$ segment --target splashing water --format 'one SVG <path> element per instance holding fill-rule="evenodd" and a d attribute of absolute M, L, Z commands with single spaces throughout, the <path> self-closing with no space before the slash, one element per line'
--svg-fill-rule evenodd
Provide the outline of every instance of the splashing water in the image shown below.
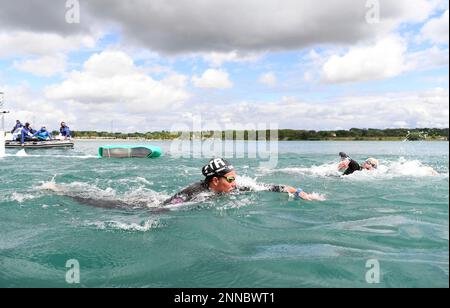
<path fill-rule="evenodd" d="M 370 177 L 374 178 L 379 177 L 424 177 L 442 175 L 429 166 L 424 165 L 423 163 L 417 160 L 407 160 L 402 157 L 397 161 L 386 161 L 380 165 L 377 169 L 369 171 L 370 170 L 362 170 L 361 172 L 357 172 L 345 177 L 354 179 L 361 178 L 365 178 Z M 339 177 L 343 174 L 337 170 L 338 163 L 328 163 L 318 166 L 306 167 L 302 168 L 298 167 L 291 168 L 271 169 L 263 169 L 259 170 L 264 174 L 281 173 L 304 175 L 309 175 L 317 177 Z"/>
<path fill-rule="evenodd" d="M 305 167 L 293 167 L 278 169 L 270 169 L 260 168 L 260 171 L 264 174 L 269 174 L 278 172 L 282 173 L 293 174 L 302 174 L 322 177 L 335 176 L 339 176 L 342 174 L 337 169 L 337 163 L 328 163 L 321 165 L 317 166 Z"/>
<path fill-rule="evenodd" d="M 28 155 L 25 150 L 26 149 L 24 149 L 20 150 L 18 153 L 17 152 L 15 156 L 18 157 L 27 157 Z"/>
<path fill-rule="evenodd" d="M 387 171 L 386 172 L 394 175 L 401 176 L 424 177 L 433 176 L 437 176 L 440 174 L 431 167 L 425 165 L 421 162 L 417 160 L 406 160 L 405 158 L 401 157 L 398 161 L 389 163 L 387 167 Z"/>
<path fill-rule="evenodd" d="M 54 177 L 51 181 L 43 183 L 35 188 L 38 190 L 44 190 L 58 194 L 74 198 L 82 203 L 84 201 L 95 206 L 96 201 L 98 201 L 99 207 L 107 207 L 108 203 L 113 207 L 115 203 L 118 207 L 139 208 L 145 207 L 150 208 L 159 207 L 169 196 L 159 193 L 157 193 L 152 190 L 139 187 L 120 195 L 117 192 L 114 188 L 109 187 L 102 189 L 92 184 L 81 182 L 76 182 L 64 184 L 57 184 Z"/>
<path fill-rule="evenodd" d="M 251 191 L 257 192 L 266 191 L 269 184 L 265 183 L 260 183 L 255 179 L 253 179 L 247 176 L 240 176 L 237 178 L 237 182 L 238 186 L 242 186 L 249 187 Z M 311 201 L 325 201 L 326 199 L 325 195 L 319 193 L 314 192 L 310 193 L 309 193 Z M 291 197 L 295 197 L 292 194 Z"/>
<path fill-rule="evenodd" d="M 89 227 L 94 227 L 100 230 L 115 230 L 131 232 L 147 232 L 151 230 L 161 228 L 162 225 L 158 219 L 149 219 L 139 223 L 126 223 L 118 221 L 106 221 L 104 222 L 100 221 L 90 222 L 86 222 L 85 225 Z"/>
<path fill-rule="evenodd" d="M 238 176 L 236 180 L 238 186 L 243 186 L 248 187 L 253 191 L 257 191 L 255 192 L 267 190 L 267 188 L 264 184 L 258 183 L 256 179 L 251 178 L 247 176 Z"/>
<path fill-rule="evenodd" d="M 23 203 L 24 201 L 31 200 L 37 198 L 37 196 L 32 194 L 14 192 L 11 196 L 10 199 L 10 201 L 15 201 L 19 203 Z"/>

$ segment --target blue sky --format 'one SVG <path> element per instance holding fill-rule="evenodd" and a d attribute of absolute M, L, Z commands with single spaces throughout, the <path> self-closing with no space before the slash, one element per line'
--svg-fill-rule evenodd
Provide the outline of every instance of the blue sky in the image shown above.
<path fill-rule="evenodd" d="M 188 2 L 169 0 L 137 0 L 131 5 L 125 1 L 67 0 L 56 5 L 43 0 L 24 0 L 19 3 L 2 1 L 0 13 L 0 92 L 5 92 L 5 108 L 11 111 L 6 124 L 11 125 L 15 120 L 36 121 L 35 126 L 45 125 L 56 128 L 60 121 L 67 121 L 74 130 L 109 130 L 113 120 L 115 130 L 124 132 L 174 129 L 175 124 L 191 129 L 193 119 L 201 117 L 203 128 L 218 127 L 225 129 L 273 123 L 282 128 L 309 129 L 328 129 L 410 127 L 448 127 L 449 109 L 448 83 L 449 69 L 448 31 L 449 25 L 448 1 L 436 0 L 365 1 L 361 0 L 319 1 L 192 0 Z M 68 13 L 81 16 L 79 22 L 68 23 Z M 377 20 L 368 20 L 368 12 L 376 12 Z M 25 9 L 34 5 L 37 11 Z"/>

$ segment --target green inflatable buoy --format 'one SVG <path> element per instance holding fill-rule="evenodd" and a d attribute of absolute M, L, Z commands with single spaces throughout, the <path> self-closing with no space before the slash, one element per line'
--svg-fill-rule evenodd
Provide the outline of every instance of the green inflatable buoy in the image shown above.
<path fill-rule="evenodd" d="M 99 148 L 98 156 L 101 158 L 155 158 L 160 157 L 163 153 L 160 147 L 155 146 L 137 145 L 115 145 L 111 146 L 103 146 Z"/>

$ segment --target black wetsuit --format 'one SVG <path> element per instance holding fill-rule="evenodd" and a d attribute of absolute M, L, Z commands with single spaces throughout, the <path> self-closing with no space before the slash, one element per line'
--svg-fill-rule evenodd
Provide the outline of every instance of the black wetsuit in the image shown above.
<path fill-rule="evenodd" d="M 163 205 L 177 204 L 192 201 L 201 194 L 210 192 L 208 185 L 205 181 L 201 181 L 193 184 L 186 188 L 182 190 L 169 199 L 164 202 Z M 264 185 L 266 191 L 277 192 L 284 192 L 286 186 L 280 185 Z M 237 186 L 236 189 L 237 191 L 246 192 L 253 190 L 251 187 L 243 186 Z"/>
<path fill-rule="evenodd" d="M 361 171 L 362 169 L 362 168 L 359 164 L 359 163 L 352 159 L 351 159 L 349 163 L 348 167 L 343 174 L 344 175 L 349 175 L 355 172 L 356 171 Z"/>

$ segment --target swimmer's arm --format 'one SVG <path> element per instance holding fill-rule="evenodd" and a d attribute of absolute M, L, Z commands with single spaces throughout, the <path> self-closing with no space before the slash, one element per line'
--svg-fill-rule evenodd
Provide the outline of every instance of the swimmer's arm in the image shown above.
<path fill-rule="evenodd" d="M 269 185 L 268 188 L 269 191 L 278 192 L 282 192 L 292 194 L 304 200 L 309 200 L 307 201 L 315 200 L 315 198 L 311 195 L 303 191 L 302 189 L 298 188 L 299 189 L 290 186 L 280 185 Z"/>
<path fill-rule="evenodd" d="M 281 185 L 269 185 L 266 184 L 262 185 L 264 191 L 277 192 L 283 192 L 281 193 L 288 192 L 285 190 L 287 186 Z M 249 186 L 242 185 L 238 185 L 237 188 L 237 190 L 241 192 L 258 191 L 253 188 Z"/>
<path fill-rule="evenodd" d="M 338 166 L 338 170 L 342 170 L 348 168 L 349 164 L 349 161 L 347 160 L 343 160 L 345 161 L 341 161 Z"/>
<path fill-rule="evenodd" d="M 297 189 L 293 187 L 284 185 L 264 185 L 266 188 L 266 190 L 272 192 L 287 193 L 295 195 L 300 198 L 304 200 L 316 200 L 316 198 L 309 194 L 305 192 L 301 189 Z M 244 192 L 252 191 L 252 188 L 247 186 L 239 186 L 238 189 L 239 191 Z"/>
<path fill-rule="evenodd" d="M 163 205 L 173 205 L 188 202 L 190 198 L 190 194 L 186 193 L 188 190 L 188 188 L 185 189 L 179 192 L 173 196 L 169 199 L 163 202 Z"/>
<path fill-rule="evenodd" d="M 285 192 L 296 195 L 298 197 L 304 200 L 310 201 L 315 199 L 313 196 L 305 192 L 301 189 L 300 188 L 298 189 L 288 186 L 285 187 Z"/>

